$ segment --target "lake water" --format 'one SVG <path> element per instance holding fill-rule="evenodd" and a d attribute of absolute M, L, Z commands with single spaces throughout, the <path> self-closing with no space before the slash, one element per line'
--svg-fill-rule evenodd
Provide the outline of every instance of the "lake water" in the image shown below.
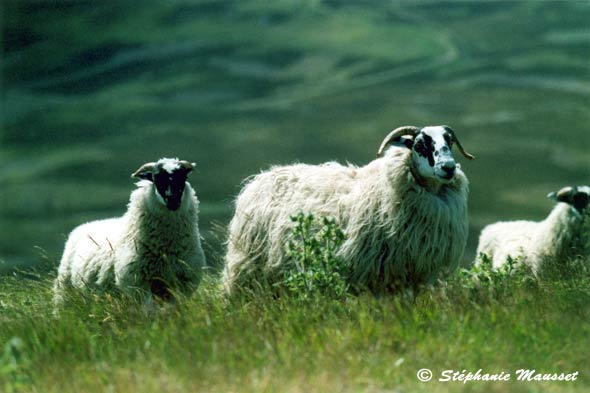
<path fill-rule="evenodd" d="M 68 232 L 83 221 L 123 214 L 133 183 L 129 175 L 142 164 L 166 156 L 196 161 L 198 169 L 190 178 L 202 203 L 201 228 L 214 251 L 220 247 L 212 230 L 216 222 L 223 226 L 231 216 L 232 202 L 244 178 L 272 165 L 296 162 L 317 163 L 333 160 L 363 165 L 372 159 L 383 137 L 396 126 L 446 124 L 453 126 L 466 149 L 478 157 L 470 163 L 457 156 L 470 180 L 470 237 L 465 260 L 473 258 L 479 232 L 487 223 L 509 219 L 543 219 L 553 206 L 544 196 L 566 185 L 590 184 L 590 1 L 501 1 L 477 2 L 435 1 L 292 1 L 177 1 L 157 2 L 13 1 L 3 5 L 2 36 L 2 106 L 0 144 L 0 271 L 41 263 L 40 253 L 58 261 Z"/>

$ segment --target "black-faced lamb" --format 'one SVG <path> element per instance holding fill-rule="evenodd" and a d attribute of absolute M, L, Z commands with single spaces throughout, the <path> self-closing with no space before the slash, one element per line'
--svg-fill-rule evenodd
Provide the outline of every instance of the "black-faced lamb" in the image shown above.
<path fill-rule="evenodd" d="M 131 195 L 127 211 L 122 217 L 95 221 L 80 225 L 72 231 L 66 243 L 54 287 L 54 299 L 57 306 L 63 302 L 64 292 L 68 287 L 83 288 L 94 288 L 108 291 L 116 288 L 127 293 L 139 293 L 147 301 L 151 301 L 153 295 L 169 301 L 175 291 L 188 293 L 198 285 L 205 262 L 198 225 L 198 212 L 199 202 L 192 187 L 187 181 L 187 177 L 196 164 L 181 160 L 163 158 L 156 162 L 143 164 L 131 177 L 140 179 Z"/>

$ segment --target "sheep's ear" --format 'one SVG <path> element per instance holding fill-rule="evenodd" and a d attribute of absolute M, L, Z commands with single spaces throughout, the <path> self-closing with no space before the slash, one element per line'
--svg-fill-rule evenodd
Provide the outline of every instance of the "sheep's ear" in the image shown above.
<path fill-rule="evenodd" d="M 130 176 L 133 178 L 138 178 L 146 180 L 153 181 L 153 171 L 155 164 L 155 163 L 151 162 L 153 163 L 147 163 L 142 166 Z"/>
<path fill-rule="evenodd" d="M 413 138 L 413 136 L 409 136 L 405 137 L 400 137 L 400 139 L 393 142 L 394 145 L 400 144 L 398 145 L 403 145 L 409 149 L 412 149 L 414 143 Z"/>
<path fill-rule="evenodd" d="M 196 164 L 195 163 L 191 163 L 183 160 L 179 162 L 181 167 L 185 170 L 187 174 L 194 170 L 196 168 Z"/>

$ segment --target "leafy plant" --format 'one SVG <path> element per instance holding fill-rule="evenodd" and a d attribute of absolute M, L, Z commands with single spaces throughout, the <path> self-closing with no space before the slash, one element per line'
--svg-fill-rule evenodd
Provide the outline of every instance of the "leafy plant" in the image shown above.
<path fill-rule="evenodd" d="M 349 271 L 349 266 L 337 256 L 337 252 L 346 237 L 334 218 L 322 217 L 319 225 L 317 225 L 314 215 L 301 213 L 290 218 L 295 224 L 291 232 L 291 237 L 286 246 L 288 254 L 293 261 L 293 269 L 287 272 L 282 283 L 290 293 L 301 299 L 309 299 L 319 296 L 335 298 L 341 298 L 347 293 L 348 289 L 347 279 Z"/>
<path fill-rule="evenodd" d="M 470 289 L 475 292 L 482 291 L 486 291 L 497 297 L 512 293 L 512 288 L 516 286 L 532 286 L 536 285 L 537 281 L 530 267 L 518 260 L 508 256 L 506 263 L 496 269 L 493 268 L 491 259 L 486 254 L 480 254 L 479 258 L 480 263 L 468 269 L 460 269 L 458 277 L 463 287 Z"/>

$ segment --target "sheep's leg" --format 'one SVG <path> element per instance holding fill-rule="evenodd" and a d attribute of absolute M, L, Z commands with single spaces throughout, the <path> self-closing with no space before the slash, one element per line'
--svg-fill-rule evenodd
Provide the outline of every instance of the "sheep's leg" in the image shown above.
<path fill-rule="evenodd" d="M 58 317 L 59 313 L 65 301 L 64 297 L 64 293 L 65 289 L 61 277 L 56 278 L 53 290 L 53 316 Z"/>
<path fill-rule="evenodd" d="M 150 284 L 150 296 L 153 295 L 165 301 L 173 301 L 174 297 L 173 293 L 169 289 L 168 284 L 164 280 L 159 278 L 154 278 Z"/>

